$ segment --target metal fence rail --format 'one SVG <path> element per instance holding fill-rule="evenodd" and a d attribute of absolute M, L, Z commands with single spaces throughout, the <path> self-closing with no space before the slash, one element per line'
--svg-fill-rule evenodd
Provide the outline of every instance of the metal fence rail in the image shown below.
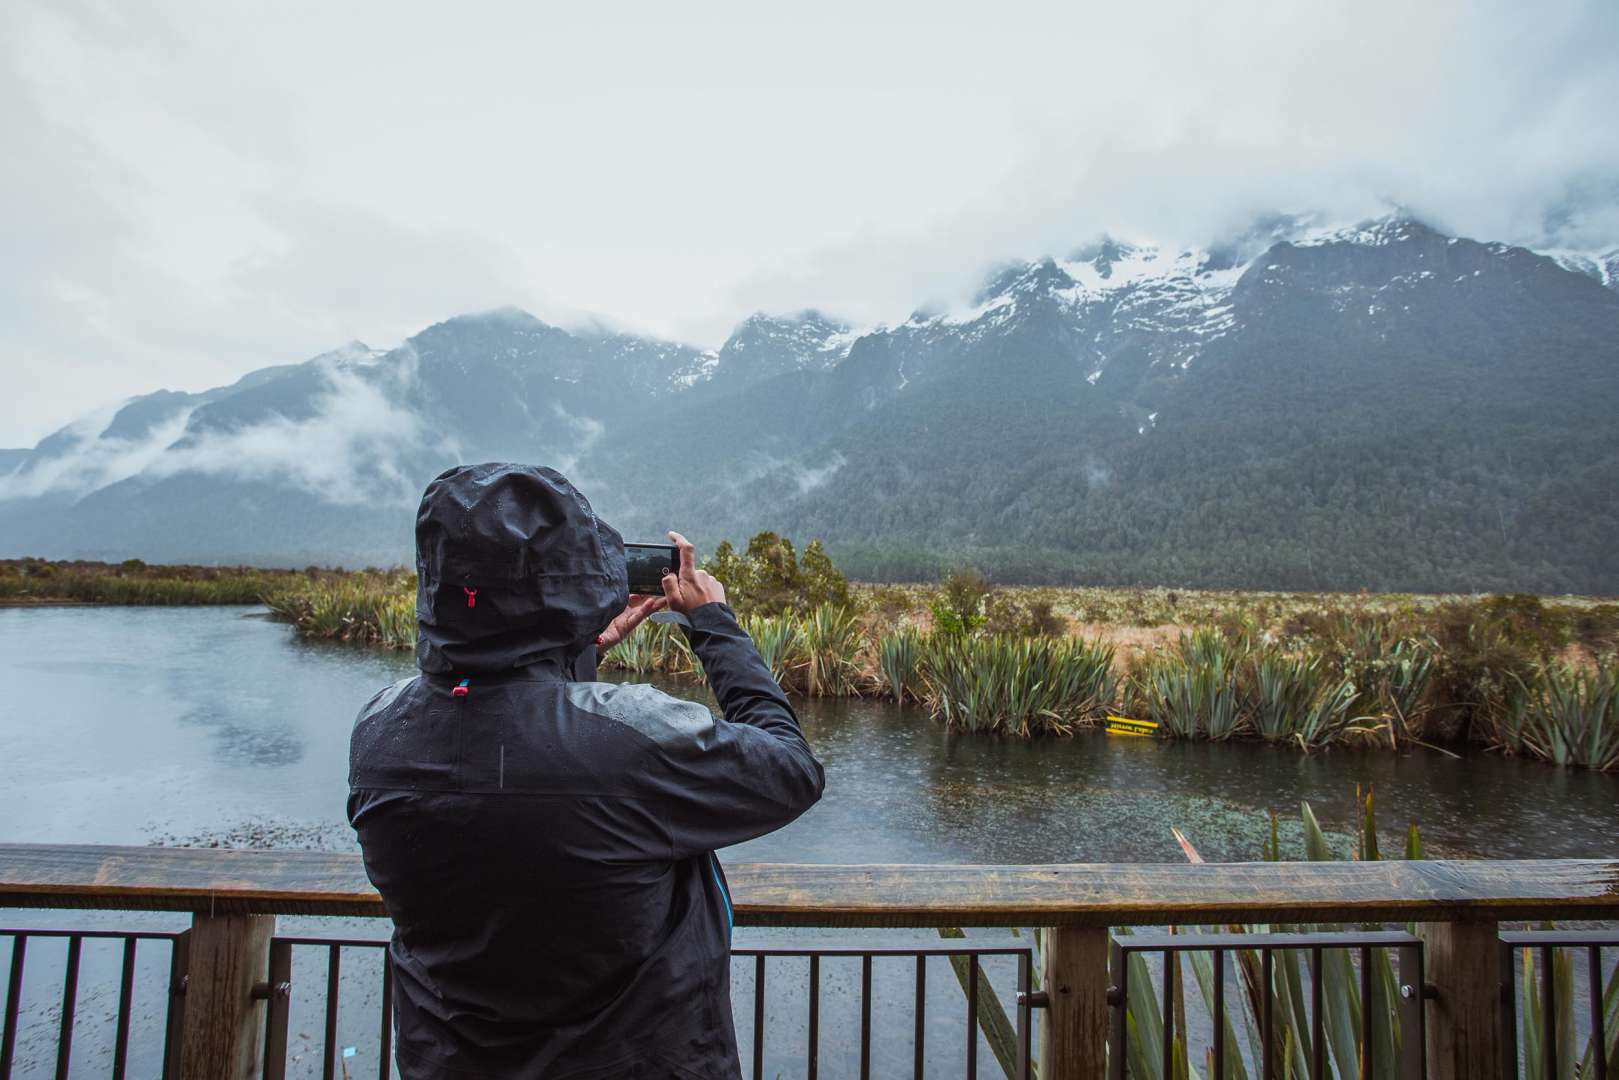
<path fill-rule="evenodd" d="M 1548 931 L 1512 931 L 1500 933 L 1504 1049 L 1508 1075 L 1519 1075 L 1520 1058 L 1518 1037 L 1516 952 L 1538 957 L 1541 977 L 1539 983 L 1541 1018 L 1539 1038 L 1541 1075 L 1549 1080 L 1574 1074 L 1579 1062 L 1560 1062 L 1559 1028 L 1562 1022 L 1554 973 L 1557 950 L 1567 950 L 1583 954 L 1587 965 L 1589 1024 L 1595 1049 L 1590 1076 L 1580 1080 L 1605 1080 L 1616 1071 L 1608 1050 L 1612 1035 L 1606 1025 L 1602 949 L 1619 949 L 1619 931 Z"/>
<path fill-rule="evenodd" d="M 1016 1062 L 1014 1075 L 1021 1080 L 1031 1078 L 1031 1011 L 1038 998 L 1032 994 L 1033 948 L 1028 945 L 959 945 L 844 946 L 766 946 L 733 948 L 732 965 L 753 968 L 751 1077 L 764 1080 L 767 960 L 793 958 L 808 959 L 806 1078 L 818 1080 L 820 1061 L 820 997 L 822 960 L 830 958 L 858 959 L 861 964 L 860 986 L 859 1077 L 868 1080 L 872 1074 L 873 970 L 877 960 L 911 960 L 914 964 L 914 1078 L 925 1077 L 926 962 L 930 958 L 963 959 L 966 963 L 966 1078 L 978 1076 L 979 983 L 982 961 L 999 956 L 1016 961 Z M 336 1080 L 340 1050 L 337 1034 L 343 948 L 377 949 L 383 952 L 377 1080 L 390 1080 L 392 1060 L 391 965 L 386 953 L 387 939 L 278 936 L 271 939 L 268 981 L 260 995 L 269 1001 L 265 1030 L 263 1080 L 285 1080 L 289 1026 L 293 990 L 292 961 L 294 948 L 323 949 L 326 953 L 326 984 L 322 1057 L 322 1080 Z"/>
<path fill-rule="evenodd" d="M 1259 1080 L 1272 1080 L 1282 1074 L 1274 1026 L 1274 954 L 1279 951 L 1308 952 L 1311 990 L 1309 1048 L 1310 1080 L 1329 1078 L 1323 992 L 1323 955 L 1330 950 L 1348 950 L 1358 955 L 1361 1013 L 1359 1072 L 1360 1080 L 1371 1080 L 1374 1011 L 1369 1006 L 1372 996 L 1372 960 L 1375 950 L 1395 950 L 1398 956 L 1399 1000 L 1395 1005 L 1404 1035 L 1397 1064 L 1399 1080 L 1421 1080 L 1426 1076 L 1424 1057 L 1424 954 L 1421 940 L 1407 932 L 1363 932 L 1347 933 L 1212 933 L 1190 934 L 1148 933 L 1112 937 L 1110 952 L 1110 991 L 1109 1077 L 1122 1080 L 1128 1075 L 1129 963 L 1131 956 L 1157 954 L 1162 958 L 1161 994 L 1162 1034 L 1160 1046 L 1162 1077 L 1172 1076 L 1175 1029 L 1173 1002 L 1179 953 L 1212 953 L 1211 1004 L 1212 1077 L 1226 1076 L 1227 1056 L 1237 1052 L 1225 1044 L 1229 1008 L 1224 988 L 1229 953 L 1259 953 Z"/>
<path fill-rule="evenodd" d="M 54 1075 L 60 1080 L 68 1078 L 73 1053 L 83 943 L 87 940 L 111 940 L 123 942 L 111 1074 L 114 1080 L 125 1080 L 131 1039 L 131 1017 L 138 946 L 141 941 L 163 942 L 169 946 L 170 960 L 163 1034 L 163 1077 L 177 1075 L 181 1009 L 175 1005 L 185 989 L 189 932 L 26 929 L 0 928 L 0 939 L 9 939 L 11 944 L 3 1019 L 0 1023 L 0 1080 L 10 1080 L 15 1062 L 23 984 L 30 939 L 67 939 L 67 951 L 63 974 Z"/>

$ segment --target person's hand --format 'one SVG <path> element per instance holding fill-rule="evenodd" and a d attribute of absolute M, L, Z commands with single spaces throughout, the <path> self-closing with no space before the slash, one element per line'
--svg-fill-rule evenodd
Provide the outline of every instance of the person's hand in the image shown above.
<path fill-rule="evenodd" d="M 710 574 L 695 567 L 693 545 L 681 535 L 671 531 L 668 536 L 678 549 L 679 565 L 677 572 L 665 575 L 661 581 L 668 607 L 673 611 L 687 615 L 697 608 L 709 603 L 726 603 L 725 587 Z"/>
<path fill-rule="evenodd" d="M 665 596 L 632 595 L 625 609 L 611 621 L 604 631 L 596 638 L 595 644 L 599 652 L 604 652 L 629 637 L 638 625 L 653 613 L 664 608 L 668 602 Z"/>

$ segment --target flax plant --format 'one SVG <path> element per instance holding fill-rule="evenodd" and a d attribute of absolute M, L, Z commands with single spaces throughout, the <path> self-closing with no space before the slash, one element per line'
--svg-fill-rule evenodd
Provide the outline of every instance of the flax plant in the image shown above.
<path fill-rule="evenodd" d="M 1021 735 L 1070 732 L 1074 726 L 1087 721 L 1116 698 L 1117 682 L 1112 669 L 1114 654 L 1111 646 L 1076 639 L 1044 639 L 991 635 L 934 634 L 925 640 L 920 656 L 924 702 L 932 714 L 948 726 L 970 731 L 990 731 Z"/>
<path fill-rule="evenodd" d="M 265 598 L 266 606 L 276 615 L 294 624 L 299 634 L 310 638 L 359 642 L 401 649 L 414 648 L 416 639 L 415 596 L 398 582 L 380 582 L 361 577 L 311 582 L 306 588 L 282 591 Z"/>
<path fill-rule="evenodd" d="M 1151 719 L 1160 724 L 1160 730 L 1166 737 L 1191 739 L 1201 737 L 1218 741 L 1232 738 L 1247 725 L 1240 671 L 1249 648 L 1246 636 L 1232 640 L 1211 629 L 1203 629 L 1182 636 L 1174 651 L 1154 658 L 1138 676 L 1137 695 Z"/>
<path fill-rule="evenodd" d="M 923 636 L 914 628 L 906 627 L 880 638 L 878 646 L 878 660 L 886 689 L 897 703 L 921 699 L 921 681 L 919 675 L 919 667 L 923 643 Z"/>
<path fill-rule="evenodd" d="M 1264 740 L 1294 742 L 1306 750 L 1335 741 L 1347 725 L 1356 690 L 1353 682 L 1334 676 L 1320 658 L 1288 655 L 1271 646 L 1254 654 L 1248 676 L 1251 681 L 1249 693 L 1250 719 L 1255 732 Z"/>
<path fill-rule="evenodd" d="M 1529 685 L 1522 684 L 1524 713 L 1523 742 L 1532 752 L 1559 765 L 1575 765 L 1601 770 L 1619 768 L 1619 666 L 1612 665 L 1593 671 L 1579 670 L 1561 662 L 1542 665 Z"/>
<path fill-rule="evenodd" d="M 846 608 L 830 605 L 821 605 L 804 617 L 801 626 L 802 649 L 804 654 L 803 683 L 805 692 L 812 696 L 854 696 L 859 694 L 860 655 L 864 647 L 864 639 L 854 614 Z"/>
<path fill-rule="evenodd" d="M 801 660 L 804 635 L 799 621 L 790 615 L 774 616 L 752 615 L 744 618 L 742 624 L 772 675 L 780 685 L 787 688 L 794 668 Z"/>
<path fill-rule="evenodd" d="M 1369 1055 L 1370 1076 L 1394 1076 L 1404 1033 L 1399 1028 L 1397 983 L 1386 950 L 1372 950 L 1371 1001 L 1362 1002 L 1358 974 L 1347 950 L 1324 950 L 1321 975 L 1327 1075 L 1342 1080 L 1360 1075 L 1361 1053 Z M 1191 967 L 1192 984 L 1206 1011 L 1213 1013 L 1213 966 L 1210 952 L 1170 953 L 1171 1005 L 1175 1026 L 1169 1075 L 1161 1069 L 1165 1019 L 1152 975 L 1142 954 L 1131 954 L 1126 1007 L 1126 1054 L 1130 1075 L 1155 1080 L 1189 1080 L 1200 1075 L 1213 1076 L 1209 1051 L 1203 1051 L 1202 1075 L 1192 1068 L 1193 1050 L 1187 1039 L 1185 966 Z M 1278 950 L 1273 957 L 1271 987 L 1273 1048 L 1282 1076 L 1310 1076 L 1310 1018 L 1307 968 L 1299 950 Z M 1263 968 L 1258 950 L 1233 948 L 1228 957 L 1240 992 L 1228 996 L 1224 1025 L 1227 1054 L 1223 1080 L 1246 1080 L 1263 1052 L 1258 1019 L 1262 1012 Z M 1357 860 L 1379 860 L 1370 792 L 1357 794 Z M 1306 857 L 1313 861 L 1332 859 L 1328 841 L 1308 804 L 1301 805 Z M 1252 933 L 1340 930 L 1337 926 L 1302 927 L 1283 924 L 1233 925 L 1199 928 L 1207 932 Z M 1277 862 L 1281 858 L 1278 821 L 1273 813 L 1264 859 Z M 1371 1046 L 1359 1044 L 1363 1007 L 1373 1011 Z M 1408 833 L 1407 858 L 1421 858 L 1420 840 L 1414 825 Z M 1203 861 L 1189 841 L 1172 829 L 1191 862 Z"/>
<path fill-rule="evenodd" d="M 1557 1023 L 1555 1035 L 1558 1080 L 1574 1080 L 1597 1076 L 1596 1055 L 1603 1054 L 1609 1076 L 1619 1067 L 1619 966 L 1609 973 L 1599 999 L 1606 1045 L 1599 1045 L 1593 1031 L 1577 1058 L 1575 1052 L 1578 1041 L 1574 1018 L 1586 1004 L 1583 994 L 1576 998 L 1573 957 L 1567 949 L 1552 950 L 1552 992 Z M 1549 1049 L 1545 1043 L 1543 1003 L 1545 969 L 1537 946 L 1520 949 L 1518 979 L 1518 1038 L 1525 1065 L 1524 1076 L 1533 1077 L 1547 1076 Z M 1552 929 L 1551 924 L 1542 924 L 1541 929 Z"/>

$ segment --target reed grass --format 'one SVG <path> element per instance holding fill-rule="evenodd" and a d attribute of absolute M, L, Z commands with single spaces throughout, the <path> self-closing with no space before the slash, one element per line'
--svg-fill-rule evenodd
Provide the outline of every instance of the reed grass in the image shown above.
<path fill-rule="evenodd" d="M 752 615 L 742 618 L 742 626 L 752 640 L 762 659 L 778 683 L 786 687 L 792 680 L 793 668 L 800 659 L 804 642 L 804 633 L 799 621 L 790 616 Z"/>
<path fill-rule="evenodd" d="M 337 580 L 313 582 L 301 588 L 282 590 L 265 598 L 264 603 L 274 614 L 293 624 L 300 635 L 310 638 L 359 642 L 399 649 L 414 649 L 416 642 L 416 609 L 413 580 L 402 574 L 392 574 L 379 581 L 363 575 Z"/>
<path fill-rule="evenodd" d="M 244 605 L 261 603 L 268 597 L 311 580 L 306 572 L 239 567 L 149 566 L 137 559 L 118 564 L 91 562 L 49 562 L 37 559 L 0 560 L 0 604 L 82 603 L 155 606 Z"/>
<path fill-rule="evenodd" d="M 1231 639 L 1206 627 L 1182 636 L 1173 651 L 1155 657 L 1137 675 L 1137 700 L 1166 737 L 1186 739 L 1204 738 L 1219 741 L 1231 738 L 1243 729 L 1247 716 L 1241 683 L 1242 669 L 1250 648 L 1246 636 Z"/>
<path fill-rule="evenodd" d="M 1326 1077 L 1396 1076 L 1405 1041 L 1416 1036 L 1401 1025 L 1399 981 L 1387 949 L 1371 949 L 1367 995 L 1350 949 L 1326 949 L 1321 952 L 1320 1003 Z M 1270 1000 L 1271 1038 L 1280 1076 L 1314 1076 L 1309 1056 L 1314 1015 L 1305 957 L 1301 949 L 1279 950 L 1273 954 L 1268 988 L 1259 950 L 1232 948 L 1226 958 L 1235 971 L 1236 994 L 1226 994 L 1224 1036 L 1227 1049 L 1225 1080 L 1248 1077 L 1261 1056 L 1263 1001 Z M 1193 1045 L 1188 1035 L 1188 996 L 1200 999 L 1205 1014 L 1213 1016 L 1214 976 L 1211 952 L 1170 952 L 1168 1013 L 1175 1019 L 1167 1072 L 1163 1067 L 1166 1015 L 1160 989 L 1164 984 L 1141 953 L 1130 954 L 1125 1007 L 1125 1048 L 1129 1075 L 1156 1080 L 1185 1080 L 1213 1076 L 1211 1047 Z M 1604 1018 L 1605 1046 L 1592 1035 L 1580 1043 L 1573 1020 L 1586 1005 L 1583 995 L 1576 1001 L 1573 955 L 1563 948 L 1552 952 L 1552 990 L 1558 1023 L 1554 1036 L 1560 1077 L 1594 1077 L 1598 1054 L 1611 1062 L 1619 1051 L 1619 968 L 1608 973 L 1597 995 Z M 1520 957 L 1518 1036 L 1526 1076 L 1546 1076 L 1551 1047 L 1546 1047 L 1539 948 L 1525 948 Z M 1372 792 L 1357 790 L 1354 841 L 1349 856 L 1356 861 L 1381 861 Z M 1329 862 L 1337 857 L 1311 806 L 1300 806 L 1304 859 Z M 1331 932 L 1347 929 L 1341 925 L 1233 924 L 1192 928 L 1197 931 L 1236 934 Z M 1262 859 L 1282 861 L 1279 820 L 1273 812 Z M 1407 828 L 1403 859 L 1424 859 L 1420 834 L 1414 822 Z M 1191 841 L 1172 828 L 1191 862 L 1202 861 Z M 1369 1042 L 1361 1045 L 1361 1031 L 1370 1031 Z"/>
<path fill-rule="evenodd" d="M 903 627 L 898 631 L 883 635 L 878 643 L 878 661 L 886 690 L 897 703 L 922 700 L 922 683 L 920 677 L 920 663 L 923 640 L 922 634 L 914 628 Z"/>
<path fill-rule="evenodd" d="M 860 691 L 861 673 L 860 658 L 865 646 L 865 639 L 855 615 L 847 608 L 831 605 L 820 605 L 803 618 L 799 637 L 802 643 L 801 688 L 811 696 L 857 696 Z"/>
<path fill-rule="evenodd" d="M 770 671 L 786 689 L 820 696 L 873 693 L 923 703 L 937 720 L 959 729 L 1033 734 L 1071 730 L 1107 709 L 1157 719 L 1164 738 L 1253 738 L 1314 751 L 1353 740 L 1398 747 L 1401 743 L 1473 739 L 1501 751 L 1571 767 L 1619 769 L 1619 604 L 1587 598 L 1364 596 L 1138 589 L 994 589 L 994 612 L 1043 612 L 1043 618 L 994 618 L 982 630 L 940 634 L 929 610 L 944 593 L 927 586 L 858 586 L 850 603 L 743 618 Z M 304 636 L 405 649 L 415 645 L 414 578 L 408 571 L 265 570 L 245 567 L 158 566 L 0 559 L 0 603 L 265 604 Z M 604 668 L 702 678 L 701 666 L 680 631 L 650 623 L 601 659 Z M 1074 657 L 1097 658 L 1112 629 L 1086 645 L 1074 631 L 1074 621 L 1109 622 L 1115 628 L 1173 623 L 1189 627 L 1167 646 L 1132 644 L 1128 663 L 1108 649 L 1106 672 Z"/>
<path fill-rule="evenodd" d="M 1619 768 L 1619 668 L 1611 667 L 1591 671 L 1575 669 L 1566 664 L 1552 663 L 1543 666 L 1532 683 L 1522 685 L 1522 720 L 1518 727 L 1521 749 L 1559 765 L 1573 765 L 1602 770 Z"/>
<path fill-rule="evenodd" d="M 1111 646 L 1075 638 L 1053 639 L 987 635 L 933 634 L 921 642 L 918 663 L 922 685 L 922 700 L 933 716 L 951 728 L 1023 735 L 1069 732 L 1092 719 L 1116 697 L 1117 686 Z"/>
<path fill-rule="evenodd" d="M 1357 694 L 1355 683 L 1334 673 L 1321 657 L 1291 655 L 1273 647 L 1257 651 L 1250 660 L 1248 695 L 1250 723 L 1258 737 L 1270 742 L 1294 742 L 1306 750 L 1326 745 L 1340 738 L 1350 719 Z"/>

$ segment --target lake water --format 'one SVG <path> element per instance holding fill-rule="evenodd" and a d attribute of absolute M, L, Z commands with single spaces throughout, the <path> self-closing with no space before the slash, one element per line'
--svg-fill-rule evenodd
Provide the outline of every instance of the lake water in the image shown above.
<path fill-rule="evenodd" d="M 1306 799 L 1346 851 L 1355 784 L 1374 786 L 1386 851 L 1399 852 L 1406 823 L 1418 822 L 1429 856 L 1587 857 L 1619 855 L 1619 778 L 1479 755 L 1460 761 L 1432 752 L 1337 751 L 1310 756 L 1260 746 L 1171 744 L 1088 734 L 1065 740 L 1022 741 L 948 734 L 917 711 L 869 701 L 799 702 L 806 735 L 826 765 L 828 782 L 823 802 L 782 831 L 723 852 L 725 861 L 870 862 L 958 862 L 1183 861 L 1169 828 L 1178 826 L 1209 860 L 1256 859 L 1275 810 L 1297 854 L 1299 804 Z M 169 843 L 354 848 L 344 815 L 348 734 L 353 715 L 371 692 L 413 671 L 409 656 L 300 641 L 253 608 L 0 608 L 0 739 L 5 781 L 0 787 L 0 842 Z M 18 1075 L 50 1075 L 62 962 L 47 941 L 31 944 Z M 116 958 L 87 946 L 74 1074 L 105 1073 L 104 1039 L 115 998 Z M 357 1069 L 375 1048 L 375 998 L 362 955 L 350 964 L 354 990 L 345 990 L 342 1038 L 357 1045 Z M 180 925 L 165 915 L 6 911 L 0 919 L 9 926 Z M 803 1038 L 800 998 L 771 1001 L 772 1064 L 791 1076 Z M 300 961 L 295 1026 L 317 1034 L 322 968 L 312 956 Z M 830 969 L 822 1007 L 827 1032 L 856 1001 L 850 974 Z M 383 934 L 378 921 L 285 919 L 280 924 L 297 932 Z M 930 1007 L 961 1012 L 961 998 L 944 967 L 931 980 Z M 137 1038 L 131 1076 L 155 1075 L 155 1048 Z M 827 1044 L 822 1076 L 842 1075 L 853 1048 Z M 751 1016 L 750 975 L 738 969 L 738 1016 Z M 295 1034 L 296 1074 L 319 1066 Z M 707 701 L 702 687 L 665 683 L 672 692 Z M 908 982 L 897 974 L 894 995 L 909 1008 Z M 148 1001 L 135 1015 L 151 1023 L 158 1005 Z M 738 931 L 739 946 L 761 933 Z M 895 1059 L 909 1062 L 908 1040 Z"/>

